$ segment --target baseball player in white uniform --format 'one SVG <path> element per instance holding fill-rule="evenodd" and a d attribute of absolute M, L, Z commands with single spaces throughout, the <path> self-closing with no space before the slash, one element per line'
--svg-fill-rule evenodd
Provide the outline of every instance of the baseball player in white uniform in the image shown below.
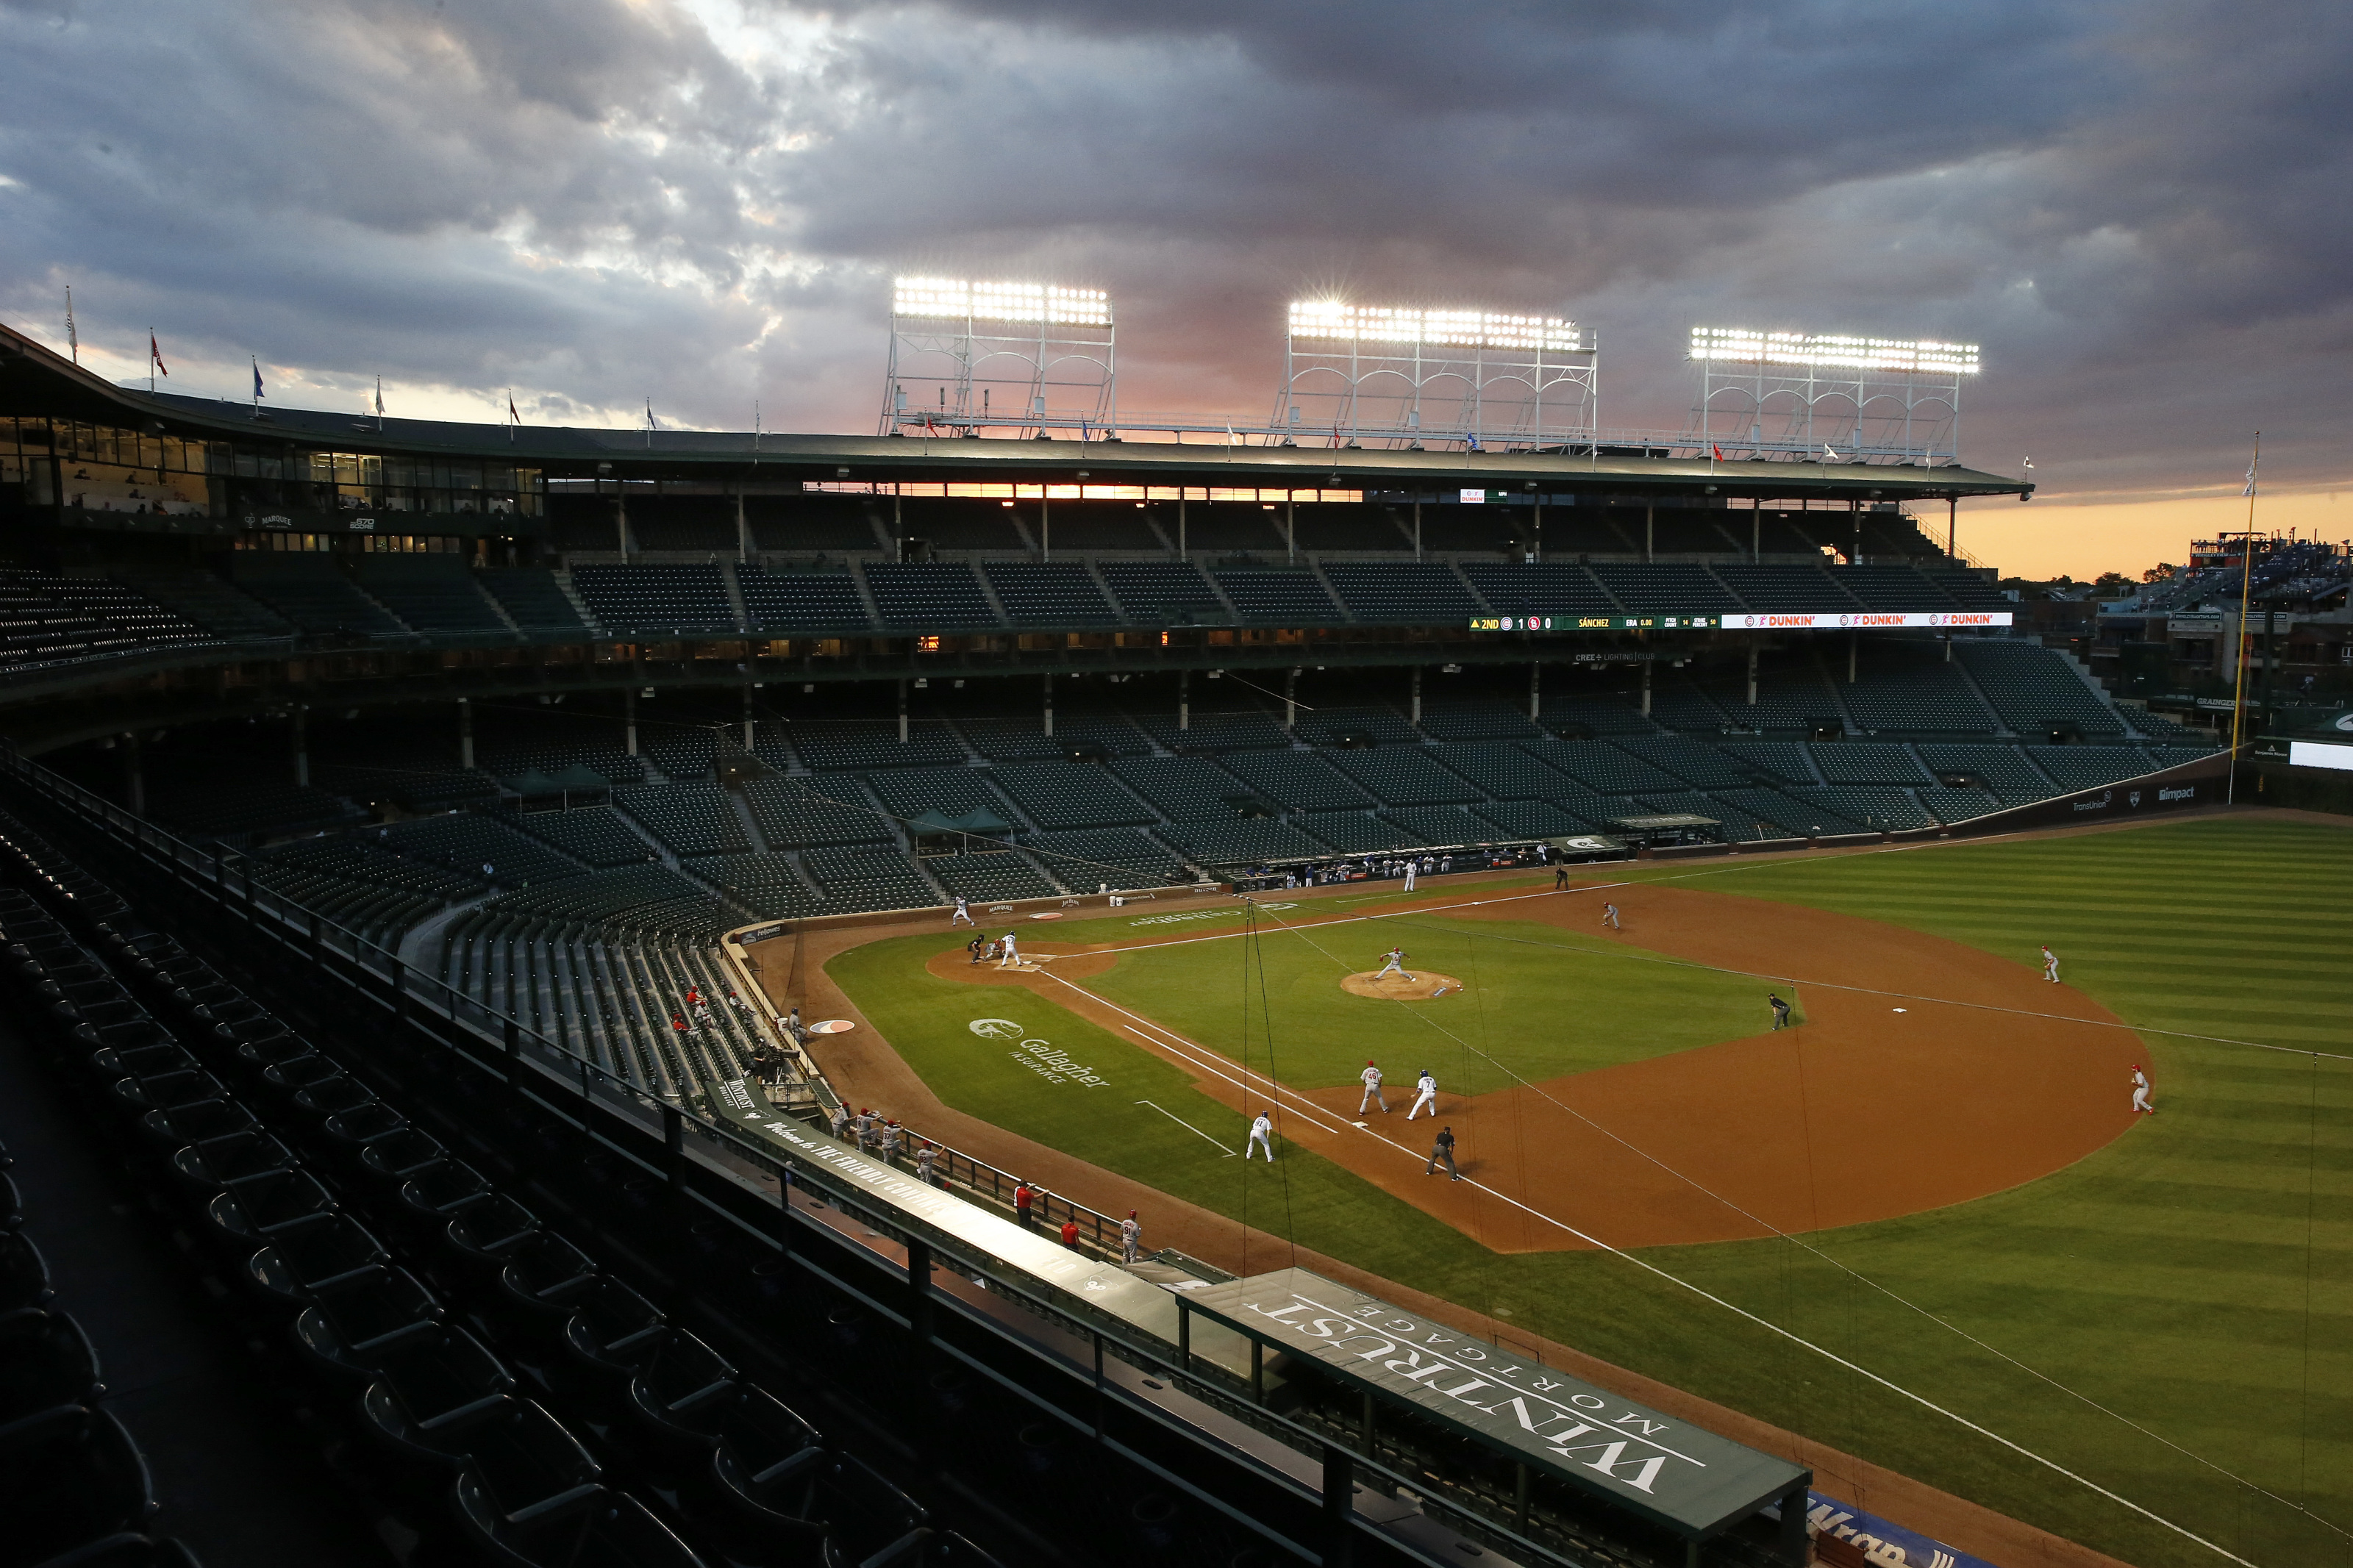
<path fill-rule="evenodd" d="M 1376 980 L 1394 971 L 1410 983 L 1415 977 L 1404 969 L 1403 963 L 1406 955 L 1402 948 L 1393 948 L 1386 954 L 1384 966 L 1376 973 Z"/>
<path fill-rule="evenodd" d="M 1367 1105 L 1377 1104 L 1384 1114 L 1388 1111 L 1383 1089 L 1383 1074 L 1373 1060 L 1368 1059 L 1360 1077 L 1364 1088 L 1357 1114 L 1363 1114 Z"/>
<path fill-rule="evenodd" d="M 1605 901 L 1603 916 L 1605 922 L 1614 931 L 1621 930 L 1618 907 L 1613 903 Z"/>
<path fill-rule="evenodd" d="M 969 913 L 966 895 L 959 894 L 955 896 L 951 921 L 952 927 L 960 922 L 969 927 L 976 924 Z"/>
<path fill-rule="evenodd" d="M 1415 890 L 1418 867 L 1417 860 L 1409 858 L 1405 863 L 1403 891 L 1409 893 Z"/>
<path fill-rule="evenodd" d="M 2052 951 L 2046 945 L 2042 948 L 2044 969 L 2044 976 L 2047 981 L 2054 984 L 2059 983 L 2059 960 Z"/>
<path fill-rule="evenodd" d="M 1251 1151 L 1263 1151 L 1268 1163 L 1274 1161 L 1271 1142 L 1272 1125 L 1269 1116 L 1262 1110 L 1251 1123 L 1245 1152 L 1245 1161 L 1249 1158 Z"/>
<path fill-rule="evenodd" d="M 2132 1085 L 2132 1108 L 2135 1112 L 2154 1114 L 2154 1106 L 2150 1102 L 2150 1084 L 2140 1064 L 2133 1064 L 2130 1078 Z"/>
<path fill-rule="evenodd" d="M 1427 1109 L 1434 1120 L 1435 1114 L 1436 1080 L 1430 1071 L 1425 1068 L 1418 1079 L 1416 1099 L 1409 1111 L 1408 1120 L 1411 1120 Z"/>
<path fill-rule="evenodd" d="M 998 965 L 1000 969 L 1012 966 L 1018 963 L 1016 933 L 1009 931 L 1002 940 L 1000 944 L 1002 955 Z"/>

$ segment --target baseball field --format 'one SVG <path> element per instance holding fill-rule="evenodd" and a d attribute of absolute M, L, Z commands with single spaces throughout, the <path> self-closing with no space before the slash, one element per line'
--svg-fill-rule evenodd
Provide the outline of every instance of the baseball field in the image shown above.
<path fill-rule="evenodd" d="M 1018 969 L 972 965 L 959 932 L 873 933 L 829 957 L 823 978 L 942 1103 L 1011 1135 L 1234 1221 L 1242 1269 L 1278 1266 L 1293 1244 L 1697 1394 L 2135 1563 L 2353 1564 L 2353 826 L 2269 815 L 1863 853 L 1597 868 L 1559 891 L 1549 875 L 1341 889 L 1025 927 Z M 1462 1183 L 1425 1173 L 1437 1125 L 1455 1132 Z M 1264 1110 L 1276 1125 L 1274 1163 L 1242 1157 L 1248 1119 Z M 1405 1121 L 1421 1071 L 1439 1082 L 1436 1115 Z M 1379 1064 L 1390 1110 L 1360 1109 L 1366 1062 Z M 2155 1115 L 2132 1109 L 2133 1069 L 2153 1083 Z M 1789 1028 L 1774 1029 L 1768 993 L 1795 1005 Z M 1395 947 L 1411 981 L 1374 973 Z M 2060 956 L 2061 983 L 2042 978 L 2043 945 Z"/>

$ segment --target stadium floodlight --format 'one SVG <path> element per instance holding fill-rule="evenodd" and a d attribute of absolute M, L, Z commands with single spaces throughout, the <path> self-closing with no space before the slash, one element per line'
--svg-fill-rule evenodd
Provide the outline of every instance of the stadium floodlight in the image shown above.
<path fill-rule="evenodd" d="M 1046 284 L 902 277 L 894 279 L 893 312 L 895 316 L 935 320 L 979 320 L 1108 328 L 1113 322 L 1107 291 Z"/>
<path fill-rule="evenodd" d="M 1588 346 L 1578 324 L 1564 318 L 1496 312 L 1478 310 L 1444 310 L 1353 305 L 1334 300 L 1292 301 L 1289 310 L 1290 331 L 1293 339 L 1424 345 L 1451 348 L 1579 352 Z"/>
<path fill-rule="evenodd" d="M 1694 361 L 1776 365 L 1896 374 L 1915 374 L 1936 377 L 1974 375 L 1979 373 L 1979 345 L 1926 340 L 1895 340 L 1841 334 L 1694 326 L 1691 331 L 1690 358 Z"/>

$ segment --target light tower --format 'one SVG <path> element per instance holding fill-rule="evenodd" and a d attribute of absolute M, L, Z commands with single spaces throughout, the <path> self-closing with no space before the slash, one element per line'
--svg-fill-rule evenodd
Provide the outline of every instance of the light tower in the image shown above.
<path fill-rule="evenodd" d="M 1116 431 L 1114 330 L 1111 305 L 1106 291 L 1034 284 L 900 277 L 894 282 L 890 350 L 879 434 L 978 435 L 986 427 L 1039 437 L 1056 429 L 1109 436 Z"/>
<path fill-rule="evenodd" d="M 1483 310 L 1362 306 L 1324 299 L 1293 302 L 1288 315 L 1282 386 L 1270 425 L 1289 442 L 1323 438 L 1336 446 L 1373 442 L 1396 447 L 1458 442 L 1484 448 L 1590 449 L 1598 428 L 1598 342 L 1593 331 L 1564 318 Z"/>
<path fill-rule="evenodd" d="M 1957 459 L 1960 385 L 1979 372 L 1979 346 L 1927 340 L 1897 340 L 1789 331 L 1694 327 L 1688 356 L 1699 368 L 1700 385 L 1692 437 L 1701 454 L 1807 460 L 1894 461 L 1927 466 Z"/>

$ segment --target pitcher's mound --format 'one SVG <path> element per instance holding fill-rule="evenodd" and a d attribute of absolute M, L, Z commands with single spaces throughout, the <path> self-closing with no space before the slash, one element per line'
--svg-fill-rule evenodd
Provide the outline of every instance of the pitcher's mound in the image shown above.
<path fill-rule="evenodd" d="M 1340 983 L 1345 990 L 1357 995 L 1385 999 L 1423 1000 L 1460 994 L 1463 984 L 1453 976 L 1417 968 L 1409 980 L 1398 973 L 1356 973 L 1345 976 Z"/>

